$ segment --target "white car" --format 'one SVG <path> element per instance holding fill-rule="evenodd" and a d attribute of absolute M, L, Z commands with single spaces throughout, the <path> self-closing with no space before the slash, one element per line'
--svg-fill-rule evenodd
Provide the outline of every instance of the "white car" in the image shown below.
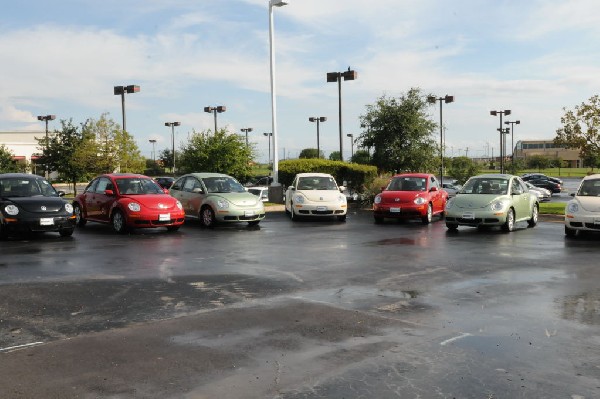
<path fill-rule="evenodd" d="M 296 220 L 300 217 L 304 216 L 325 217 L 336 217 L 340 221 L 345 221 L 347 214 L 347 201 L 346 197 L 342 192 L 345 188 L 342 186 L 338 186 L 334 178 L 330 174 L 320 173 L 301 173 L 296 175 L 291 185 L 287 188 L 285 196 L 285 210 L 290 216 L 292 220 Z"/>
<path fill-rule="evenodd" d="M 542 187 L 539 187 L 535 186 L 528 182 L 525 182 L 526 185 L 530 192 L 535 194 L 540 202 L 550 201 L 552 195 L 551 191 Z"/>
<path fill-rule="evenodd" d="M 269 187 L 256 187 L 252 186 L 254 187 L 247 187 L 246 190 L 250 193 L 259 197 L 262 202 L 267 202 L 269 201 L 269 197 L 268 195 L 269 191 Z"/>
<path fill-rule="evenodd" d="M 578 232 L 585 231 L 600 231 L 600 174 L 595 174 L 584 177 L 578 189 L 575 193 L 571 194 L 574 198 L 567 203 L 565 210 L 565 234 L 570 237 L 576 236 Z"/>

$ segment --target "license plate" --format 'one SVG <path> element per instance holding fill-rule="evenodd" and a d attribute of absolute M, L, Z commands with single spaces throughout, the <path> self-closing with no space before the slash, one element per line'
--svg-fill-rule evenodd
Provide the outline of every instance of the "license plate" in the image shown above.
<path fill-rule="evenodd" d="M 468 219 L 473 220 L 475 218 L 474 213 L 468 212 L 470 213 L 463 213 L 462 218 L 464 219 Z"/>
<path fill-rule="evenodd" d="M 171 219 L 171 215 L 169 214 L 160 214 L 159 217 L 159 221 L 170 221 Z"/>
<path fill-rule="evenodd" d="M 390 213 L 399 213 L 401 212 L 401 208 L 397 207 L 393 207 L 395 208 L 390 208 Z"/>
<path fill-rule="evenodd" d="M 255 212 L 253 211 L 245 211 L 244 214 L 244 216 L 248 217 L 255 216 Z"/>
<path fill-rule="evenodd" d="M 47 226 L 54 225 L 54 219 L 52 218 L 41 218 L 40 221 L 40 225 L 43 226 Z"/>
<path fill-rule="evenodd" d="M 316 209 L 318 211 L 326 211 L 327 209 L 327 207 L 325 206 L 317 206 Z"/>

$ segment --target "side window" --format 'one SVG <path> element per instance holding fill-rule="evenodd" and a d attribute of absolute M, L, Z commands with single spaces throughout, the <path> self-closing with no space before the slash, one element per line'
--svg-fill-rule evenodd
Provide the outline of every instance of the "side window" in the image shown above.
<path fill-rule="evenodd" d="M 88 184 L 88 185 L 84 190 L 84 192 L 95 192 L 95 188 L 98 182 L 98 179 L 94 179 L 93 181 Z"/>
<path fill-rule="evenodd" d="M 109 179 L 105 178 L 99 178 L 96 187 L 95 192 L 98 193 L 102 193 L 102 194 L 107 190 L 112 190 L 113 186 Z"/>
<path fill-rule="evenodd" d="M 514 194 L 522 194 L 523 192 L 522 188 L 517 179 L 513 179 L 512 181 L 511 188 L 511 192 Z"/>
<path fill-rule="evenodd" d="M 188 177 L 183 185 L 183 191 L 190 192 L 192 192 L 194 188 L 198 188 L 201 187 L 197 179 L 196 179 L 192 177 Z"/>
<path fill-rule="evenodd" d="M 177 190 L 181 191 L 182 190 L 183 182 L 184 182 L 186 178 L 180 178 L 173 183 L 170 189 L 173 190 Z"/>
<path fill-rule="evenodd" d="M 430 178 L 430 188 L 435 187 L 437 187 L 439 190 L 439 184 L 436 178 L 432 176 Z"/>

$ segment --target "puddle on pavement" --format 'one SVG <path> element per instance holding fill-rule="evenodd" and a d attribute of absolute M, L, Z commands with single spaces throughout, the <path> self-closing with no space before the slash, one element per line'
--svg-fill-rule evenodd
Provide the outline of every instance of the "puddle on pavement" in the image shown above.
<path fill-rule="evenodd" d="M 465 280 L 452 283 L 447 286 L 448 290 L 453 291 L 458 291 L 483 286 L 503 284 L 536 284 L 569 278 L 569 274 L 559 270 L 533 269 L 519 270 L 504 271 L 492 274 L 488 277 Z"/>
<path fill-rule="evenodd" d="M 388 246 L 400 245 L 423 246 L 427 246 L 429 240 L 428 237 L 420 237 L 414 238 L 401 237 L 397 238 L 384 239 L 380 240 L 366 243 L 367 246 Z"/>
<path fill-rule="evenodd" d="M 574 321 L 588 325 L 600 325 L 600 292 L 595 292 L 591 293 L 584 293 L 577 295 L 566 296 L 562 298 L 561 308 L 561 315 L 565 320 Z"/>

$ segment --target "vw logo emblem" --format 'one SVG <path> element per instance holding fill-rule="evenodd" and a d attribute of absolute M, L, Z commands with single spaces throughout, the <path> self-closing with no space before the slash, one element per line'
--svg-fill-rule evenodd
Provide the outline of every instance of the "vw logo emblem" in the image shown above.
<path fill-rule="evenodd" d="M 47 207 L 45 206 L 41 206 L 41 210 L 44 211 L 48 210 L 47 209 Z"/>
<path fill-rule="evenodd" d="M 399 198 L 395 198 L 395 202 L 399 202 L 401 200 Z"/>

